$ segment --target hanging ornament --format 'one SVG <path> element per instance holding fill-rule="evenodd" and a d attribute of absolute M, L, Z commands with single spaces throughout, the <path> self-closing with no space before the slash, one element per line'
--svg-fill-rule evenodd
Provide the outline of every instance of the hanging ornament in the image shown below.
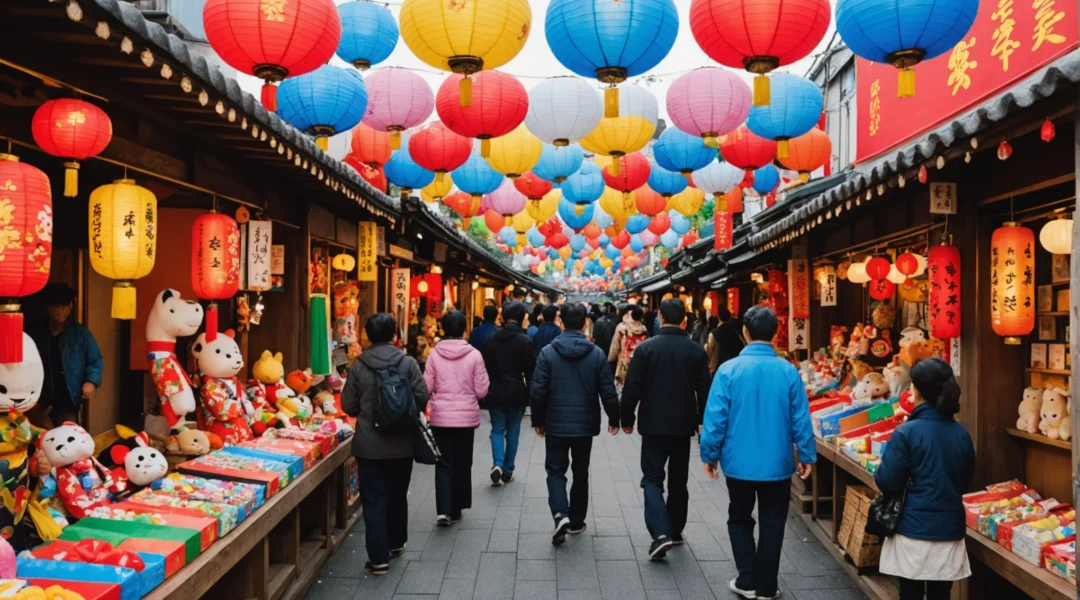
<path fill-rule="evenodd" d="M 561 148 L 577 142 L 595 129 L 603 115 L 603 105 L 593 85 L 577 77 L 555 77 L 541 81 L 528 92 L 529 105 L 525 123 L 531 133 L 545 143 Z"/>
<path fill-rule="evenodd" d="M 895 266 L 900 273 L 908 277 L 914 276 L 919 267 L 918 260 L 915 255 L 909 252 L 905 252 L 897 257 L 895 261 Z"/>
<path fill-rule="evenodd" d="M 414 161 L 407 149 L 402 149 L 394 152 L 392 158 L 384 167 L 384 172 L 388 180 L 400 189 L 402 197 L 408 197 L 413 190 L 424 188 L 435 180 L 435 173 L 423 168 Z"/>
<path fill-rule="evenodd" d="M 654 158 L 661 167 L 670 171 L 677 171 L 687 176 L 694 171 L 701 169 L 716 161 L 717 153 L 716 149 L 708 147 L 701 138 L 689 134 L 677 128 L 668 127 L 653 145 Z"/>
<path fill-rule="evenodd" d="M 424 79 L 417 74 L 402 68 L 384 68 L 373 71 L 365 80 L 368 96 L 368 106 L 362 122 L 376 131 L 388 132 L 390 136 L 390 148 L 395 151 L 400 149 L 401 132 L 424 123 L 431 114 L 435 104 L 435 97 L 430 87 Z M 446 125 L 446 119 L 439 115 Z M 456 133 L 463 134 L 451 127 Z"/>
<path fill-rule="evenodd" d="M 277 94 L 278 116 L 300 130 L 315 137 L 316 145 L 325 152 L 328 148 L 328 138 L 353 128 L 364 118 L 368 100 L 368 94 L 363 80 L 357 72 L 325 64 L 312 72 L 286 79 L 281 85 Z"/>
<path fill-rule="evenodd" d="M 388 7 L 364 0 L 341 4 L 338 8 L 342 26 L 342 34 L 336 53 L 338 57 L 360 70 L 365 70 L 389 58 L 398 42 L 399 32 L 396 20 L 390 12 Z"/>
<path fill-rule="evenodd" d="M 1035 281 L 1034 232 L 1014 222 L 1008 222 L 992 233 L 990 258 L 991 280 L 991 319 L 994 332 L 1004 338 L 1007 345 L 1019 345 L 1022 337 L 1031 333 L 1035 324 Z"/>
<path fill-rule="evenodd" d="M 933 247 L 930 251 L 927 259 L 930 283 L 928 303 L 930 331 L 932 337 L 940 339 L 951 339 L 961 336 L 961 266 L 959 249 L 955 246 L 943 244 Z"/>
<path fill-rule="evenodd" d="M 31 130 L 35 142 L 48 154 L 64 159 L 65 175 L 64 197 L 75 197 L 78 193 L 78 178 L 79 162 L 101 153 L 111 141 L 113 132 L 111 121 L 104 111 L 93 104 L 77 99 L 60 99 L 47 102 L 36 110 L 32 119 Z"/>
<path fill-rule="evenodd" d="M 539 160 L 532 170 L 537 176 L 555 184 L 560 184 L 580 169 L 584 160 L 584 154 L 579 145 L 575 144 L 565 147 L 557 147 L 550 144 L 544 144 Z"/>
<path fill-rule="evenodd" d="M 706 146 L 714 149 L 718 147 L 718 138 L 732 131 L 745 122 L 750 110 L 751 94 L 749 87 L 734 73 L 717 67 L 702 67 L 679 76 L 667 91 L 666 100 L 668 113 L 676 127 L 691 135 L 702 137 Z"/>
<path fill-rule="evenodd" d="M 136 316 L 136 290 L 133 281 L 150 273 L 155 263 L 157 231 L 157 199 L 151 191 L 139 186 L 132 179 L 120 179 L 96 189 L 91 193 L 89 203 L 89 242 L 91 265 L 98 274 L 114 280 L 111 314 L 114 319 L 133 320 Z"/>
<path fill-rule="evenodd" d="M 1047 117 L 1040 129 L 1040 137 L 1045 142 L 1050 142 L 1056 137 L 1056 130 L 1053 122 Z"/>
<path fill-rule="evenodd" d="M 872 279 L 869 285 L 869 293 L 871 297 L 876 300 L 883 301 L 892 298 L 895 294 L 897 285 L 885 278 L 881 279 Z"/>
<path fill-rule="evenodd" d="M 450 194 L 443 199 L 443 204 L 449 207 L 462 218 L 462 229 L 468 229 L 471 223 L 471 218 L 480 215 L 480 209 L 481 197 L 472 195 L 464 191 L 458 191 Z"/>
<path fill-rule="evenodd" d="M 210 301 L 205 314 L 206 336 L 207 342 L 215 340 L 218 332 L 218 320 L 217 301 L 229 299 L 238 292 L 240 280 L 240 241 L 239 228 L 235 220 L 228 216 L 217 212 L 211 212 L 200 216 L 196 219 L 192 229 L 192 256 L 191 281 L 193 290 L 198 297 Z"/>
<path fill-rule="evenodd" d="M 890 271 L 890 264 L 887 259 L 880 257 L 874 257 L 867 261 L 865 265 L 865 269 L 867 274 L 872 280 L 885 279 Z"/>
<path fill-rule="evenodd" d="M 333 257 L 331 264 L 332 268 L 338 271 L 349 273 L 354 270 L 356 265 L 356 259 L 351 255 L 344 252 Z"/>
<path fill-rule="evenodd" d="M 446 179 L 445 175 L 463 165 L 470 156 L 472 145 L 470 140 L 452 131 L 439 121 L 434 121 L 421 127 L 410 136 L 408 146 L 409 154 L 416 163 L 425 169 L 436 172 L 435 182 L 442 185 Z"/>
<path fill-rule="evenodd" d="M 1072 254 L 1073 219 L 1062 216 L 1061 218 L 1054 219 L 1050 221 L 1041 229 L 1039 237 L 1041 245 L 1049 252 L 1053 254 L 1057 254 L 1068 255 Z"/>
<path fill-rule="evenodd" d="M 18 363 L 23 361 L 23 318 L 19 299 L 39 292 L 48 282 L 50 272 L 53 237 L 53 218 L 50 181 L 44 172 L 28 164 L 20 162 L 18 157 L 10 154 L 0 153 L 0 203 L 4 208 L 0 213 L 0 223 L 9 243 L 0 245 L 0 296 L 6 300 L 0 304 L 0 364 Z"/>
<path fill-rule="evenodd" d="M 738 168 L 745 169 L 758 169 L 772 162 L 777 152 L 777 145 L 775 141 L 763 138 L 751 132 L 744 124 L 720 141 L 720 153 L 723 160 Z M 789 156 L 791 150 L 789 141 Z"/>
<path fill-rule="evenodd" d="M 928 173 L 925 165 L 920 165 L 918 172 L 918 181 L 923 184 L 926 184 L 928 179 Z"/>
<path fill-rule="evenodd" d="M 812 131 L 821 119 L 824 101 L 821 89 L 813 82 L 808 79 L 788 73 L 779 73 L 772 76 L 771 102 L 761 106 L 754 106 L 750 111 L 746 124 L 750 131 L 764 138 L 778 141 L 776 157 L 782 161 L 788 157 L 788 141 Z"/>
<path fill-rule="evenodd" d="M 612 174 L 619 174 L 621 167 L 621 158 L 644 148 L 651 140 L 656 128 L 644 118 L 632 116 L 624 116 L 612 118 L 604 118 L 596 128 L 587 136 L 579 142 L 584 150 L 611 158 L 612 162 L 610 170 Z"/>
<path fill-rule="evenodd" d="M 1010 158 L 1012 154 L 1013 150 L 1012 146 L 1006 140 L 1002 139 L 997 149 L 996 153 L 998 160 L 1004 161 Z"/>

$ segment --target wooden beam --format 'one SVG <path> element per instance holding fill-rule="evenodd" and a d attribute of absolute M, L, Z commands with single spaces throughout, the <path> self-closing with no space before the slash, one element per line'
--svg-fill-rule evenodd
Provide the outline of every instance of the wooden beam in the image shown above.
<path fill-rule="evenodd" d="M 1080 228 L 1073 227 L 1070 291 L 1070 300 L 1069 335 L 1070 351 L 1075 354 L 1080 343 L 1080 291 L 1080 239 Z M 1070 400 L 1071 427 L 1073 443 L 1071 456 L 1074 507 L 1080 500 L 1080 475 L 1077 471 L 1080 460 L 1080 436 L 1080 402 L 1074 388 Z M 1080 212 L 1080 111 L 1074 115 L 1074 138 L 1073 142 L 1075 194 L 1077 199 L 1075 203 L 1076 209 Z M 1071 381 L 1075 382 L 1080 375 L 1080 362 L 1073 359 Z"/>

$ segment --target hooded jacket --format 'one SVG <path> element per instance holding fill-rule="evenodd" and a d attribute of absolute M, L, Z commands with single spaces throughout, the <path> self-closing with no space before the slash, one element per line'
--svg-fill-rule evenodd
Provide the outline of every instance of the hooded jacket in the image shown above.
<path fill-rule="evenodd" d="M 409 430 L 387 434 L 375 432 L 373 423 L 375 404 L 379 392 L 376 382 L 376 370 L 394 368 L 411 382 L 418 412 L 424 412 L 429 398 L 429 392 L 417 362 L 391 344 L 382 343 L 371 346 L 355 361 L 350 369 L 341 397 L 342 407 L 346 414 L 357 418 L 351 452 L 354 457 L 373 460 L 414 457 L 414 434 Z"/>
<path fill-rule="evenodd" d="M 474 428 L 480 425 L 480 417 L 478 400 L 488 394 L 489 381 L 482 354 L 462 339 L 445 339 L 437 344 L 426 362 L 424 378 L 430 393 L 430 425 L 437 427 Z"/>
<path fill-rule="evenodd" d="M 545 322 L 538 327 L 535 333 L 532 337 L 533 342 L 537 352 L 541 351 L 562 333 L 562 329 L 554 323 L 549 323 Z"/>
<path fill-rule="evenodd" d="M 536 363 L 536 351 L 532 341 L 517 322 L 508 322 L 491 336 L 485 345 L 482 353 L 490 384 L 488 394 L 483 403 L 484 408 L 499 407 L 525 407 L 529 400 L 529 389 Z"/>
<path fill-rule="evenodd" d="M 494 321 L 483 321 L 481 324 L 473 329 L 469 337 L 468 343 L 479 351 L 482 351 L 487 341 L 498 329 Z"/>
<path fill-rule="evenodd" d="M 608 315 L 604 315 L 594 323 L 593 334 L 593 339 L 595 344 L 604 352 L 605 356 L 608 356 L 618 322 L 614 316 Z"/>
<path fill-rule="evenodd" d="M 609 426 L 619 426 L 618 398 L 612 374 L 602 351 L 579 331 L 567 331 L 558 337 L 539 354 L 531 389 L 532 423 L 534 427 L 544 427 L 546 435 L 561 437 L 590 437 L 600 434 L 601 403 L 609 418 Z"/>

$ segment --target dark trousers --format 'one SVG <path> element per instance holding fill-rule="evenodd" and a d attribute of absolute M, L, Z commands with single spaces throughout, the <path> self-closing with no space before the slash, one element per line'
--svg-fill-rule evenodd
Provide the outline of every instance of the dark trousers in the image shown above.
<path fill-rule="evenodd" d="M 643 474 L 641 485 L 644 491 L 644 515 L 647 528 L 653 538 L 681 536 L 687 519 L 689 496 L 687 486 L 689 472 L 690 436 L 658 436 L 642 435 L 640 467 Z M 664 498 L 665 464 L 667 468 L 667 499 L 666 504 Z"/>
<path fill-rule="evenodd" d="M 471 470 L 473 462 L 474 428 L 461 428 L 431 427 L 443 460 L 436 464 L 435 474 L 436 510 L 438 515 L 459 515 L 465 509 L 471 508 Z"/>
<path fill-rule="evenodd" d="M 366 546 L 369 560 L 376 565 L 388 564 L 390 549 L 402 548 L 407 540 L 408 510 L 407 499 L 413 465 L 413 458 L 403 458 L 380 460 L 357 458 L 358 475 L 365 527 Z"/>
<path fill-rule="evenodd" d="M 953 581 L 922 581 L 899 578 L 900 600 L 923 600 L 924 596 L 928 600 L 949 600 Z"/>
<path fill-rule="evenodd" d="M 545 439 L 546 452 L 545 465 L 547 481 L 549 506 L 553 515 L 569 517 L 572 524 L 582 524 L 586 518 L 588 499 L 588 479 L 593 437 L 562 437 L 547 435 Z M 573 481 L 568 501 L 567 494 L 567 481 L 566 474 L 568 469 L 572 471 Z"/>
<path fill-rule="evenodd" d="M 750 481 L 726 477 L 729 494 L 729 510 L 728 529 L 736 566 L 739 574 L 737 584 L 740 589 L 755 590 L 758 596 L 770 597 L 776 593 L 779 567 L 791 484 L 789 479 L 771 482 Z M 758 505 L 759 535 L 756 544 L 754 537 L 755 522 L 752 514 L 756 501 Z"/>

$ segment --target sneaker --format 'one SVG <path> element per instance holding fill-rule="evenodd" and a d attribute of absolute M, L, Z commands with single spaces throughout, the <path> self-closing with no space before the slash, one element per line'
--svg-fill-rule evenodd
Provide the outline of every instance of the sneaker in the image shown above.
<path fill-rule="evenodd" d="M 586 529 L 586 524 L 584 522 L 576 524 L 571 524 L 567 530 L 567 534 L 568 533 L 576 535 L 583 533 Z"/>
<path fill-rule="evenodd" d="M 775 600 L 780 598 L 782 591 L 778 588 L 774 595 L 767 596 L 755 593 L 755 597 L 760 600 Z"/>
<path fill-rule="evenodd" d="M 661 537 L 653 541 L 649 549 L 649 559 L 652 561 L 658 561 L 664 559 L 668 550 L 674 545 L 668 536 L 661 536 Z"/>
<path fill-rule="evenodd" d="M 501 476 L 501 480 L 503 484 L 505 484 L 511 482 L 515 480 L 514 475 L 513 473 L 505 473 Z"/>
<path fill-rule="evenodd" d="M 555 531 L 552 538 L 552 545 L 562 545 L 566 540 L 566 535 L 570 527 L 570 520 L 565 517 L 555 516 Z"/>
<path fill-rule="evenodd" d="M 450 523 L 452 524 L 456 524 L 461 522 L 463 518 L 463 516 L 461 513 L 458 513 L 450 515 Z"/>
<path fill-rule="evenodd" d="M 447 527 L 451 525 L 452 521 L 450 516 L 444 514 L 437 517 L 437 525 L 441 527 Z"/>
<path fill-rule="evenodd" d="M 742 589 L 737 586 L 737 577 L 729 581 L 729 589 L 734 593 L 744 598 L 751 599 L 758 598 L 755 591 L 751 590 Z"/>
<path fill-rule="evenodd" d="M 390 550 L 390 557 L 391 559 L 400 557 L 406 550 L 406 547 L 403 543 L 403 546 L 399 548 Z"/>
<path fill-rule="evenodd" d="M 389 570 L 389 564 L 374 565 L 371 561 L 367 561 L 364 566 L 365 570 L 374 576 L 382 576 L 387 574 Z"/>
<path fill-rule="evenodd" d="M 673 546 L 680 546 L 684 544 L 684 539 L 682 535 L 672 535 L 671 538 Z"/>
<path fill-rule="evenodd" d="M 499 486 L 503 485 L 503 471 L 501 467 L 496 466 L 491 469 L 490 476 L 491 481 L 493 486 Z"/>

